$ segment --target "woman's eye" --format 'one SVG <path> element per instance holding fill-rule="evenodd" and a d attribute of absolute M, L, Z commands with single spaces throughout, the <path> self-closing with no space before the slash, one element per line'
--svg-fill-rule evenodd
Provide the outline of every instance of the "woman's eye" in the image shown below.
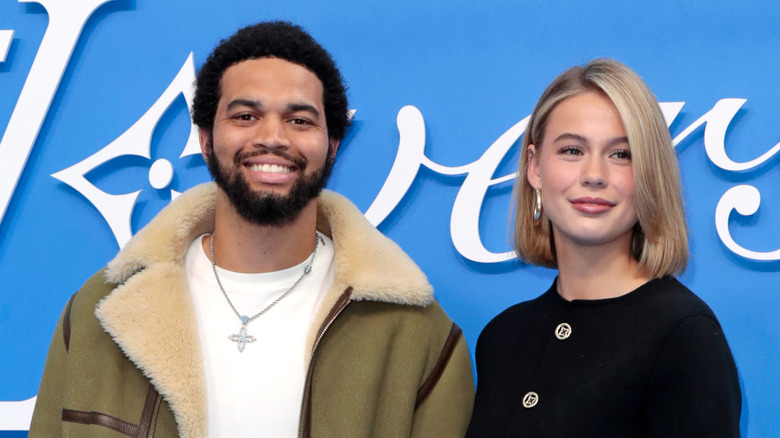
<path fill-rule="evenodd" d="M 558 153 L 565 155 L 581 155 L 582 151 L 578 147 L 574 146 L 567 146 L 560 149 Z"/>
<path fill-rule="evenodd" d="M 618 159 L 625 160 L 630 160 L 631 158 L 631 152 L 628 150 L 619 150 L 614 152 L 613 152 L 612 156 Z"/>

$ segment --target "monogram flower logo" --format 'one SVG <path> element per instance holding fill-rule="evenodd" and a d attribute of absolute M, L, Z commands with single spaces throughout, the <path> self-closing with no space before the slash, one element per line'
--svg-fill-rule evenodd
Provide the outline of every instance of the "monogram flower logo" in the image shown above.
<path fill-rule="evenodd" d="M 195 79 L 193 54 L 191 53 L 169 86 L 147 112 L 132 126 L 115 140 L 84 160 L 51 175 L 79 192 L 97 209 L 109 226 L 121 249 L 133 235 L 131 221 L 142 190 L 137 190 L 129 193 L 111 194 L 98 187 L 87 178 L 87 174 L 100 172 L 101 168 L 108 163 L 119 159 L 126 164 L 136 162 L 151 163 L 148 172 L 149 183 L 156 190 L 170 190 L 170 200 L 174 199 L 181 193 L 171 187 L 174 176 L 174 166 L 168 158 L 157 158 L 153 160 L 152 147 L 152 140 L 155 129 L 168 110 L 174 105 L 183 94 L 188 110 L 192 105 L 193 84 Z M 178 158 L 201 155 L 197 127 L 189 123 L 189 134 L 186 144 Z"/>

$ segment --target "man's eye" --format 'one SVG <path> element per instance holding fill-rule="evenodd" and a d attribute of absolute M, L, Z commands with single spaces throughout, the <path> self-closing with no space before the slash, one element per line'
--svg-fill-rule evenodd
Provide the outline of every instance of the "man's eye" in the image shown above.
<path fill-rule="evenodd" d="M 305 119 L 301 118 L 293 118 L 291 121 L 292 124 L 297 125 L 304 125 L 309 124 L 309 121 Z"/>
<path fill-rule="evenodd" d="M 253 117 L 251 114 L 243 113 L 242 114 L 238 114 L 232 117 L 235 119 L 243 121 L 249 121 L 253 119 Z"/>

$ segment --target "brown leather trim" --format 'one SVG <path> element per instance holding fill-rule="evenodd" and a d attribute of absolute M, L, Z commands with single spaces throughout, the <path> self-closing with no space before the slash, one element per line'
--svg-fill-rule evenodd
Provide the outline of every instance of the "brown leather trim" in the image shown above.
<path fill-rule="evenodd" d="M 135 436 L 138 438 L 146 437 L 148 435 L 151 425 L 155 408 L 159 394 L 154 385 L 150 383 L 149 388 L 137 432 Z"/>
<path fill-rule="evenodd" d="M 335 319 L 338 314 L 342 311 L 344 306 L 350 299 L 353 289 L 350 285 L 338 299 L 330 311 L 325 318 L 314 340 L 319 340 L 323 333 L 328 327 L 330 322 Z"/>
<path fill-rule="evenodd" d="M 66 352 L 69 352 L 70 334 L 71 336 L 70 318 L 71 310 L 72 306 L 76 293 L 74 293 L 70 298 L 66 306 L 65 311 L 63 318 L 63 335 Z"/>
<path fill-rule="evenodd" d="M 304 390 L 305 406 L 301 423 L 301 427 L 300 438 L 311 438 L 311 410 L 312 406 L 311 397 L 311 389 L 313 374 L 313 366 L 315 350 L 319 342 L 325 331 L 343 310 L 349 302 L 353 288 L 350 286 L 345 291 L 337 300 L 324 320 L 315 338 L 315 343 L 309 365 L 309 368 Z"/>
<path fill-rule="evenodd" d="M 451 330 L 445 342 L 439 357 L 430 374 L 420 387 L 417 394 L 415 406 L 416 411 L 431 393 L 441 377 L 453 353 L 462 332 L 461 328 L 453 322 Z"/>
<path fill-rule="evenodd" d="M 100 425 L 121 433 L 128 436 L 135 437 L 138 431 L 138 426 L 124 421 L 112 416 L 92 411 L 91 412 L 78 411 L 62 408 L 62 421 L 90 425 Z"/>

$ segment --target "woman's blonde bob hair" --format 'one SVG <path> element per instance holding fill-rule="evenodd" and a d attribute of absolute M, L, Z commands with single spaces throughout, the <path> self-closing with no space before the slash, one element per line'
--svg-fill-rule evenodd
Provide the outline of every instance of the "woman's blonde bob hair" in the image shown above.
<path fill-rule="evenodd" d="M 687 229 L 683 206 L 679 170 L 669 131 L 655 97 L 637 74 L 621 63 L 608 59 L 596 59 L 584 65 L 571 68 L 559 75 L 545 90 L 534 109 L 524 135 L 515 188 L 516 205 L 513 235 L 515 249 L 521 259 L 529 263 L 553 268 L 557 266 L 551 223 L 543 212 L 540 221 L 534 221 L 535 190 L 528 182 L 529 144 L 535 145 L 538 158 L 548 120 L 554 108 L 566 98 L 586 92 L 598 92 L 609 98 L 620 113 L 631 151 L 634 188 L 634 201 L 639 222 L 634 226 L 631 244 L 632 254 L 649 277 L 655 278 L 684 271 L 688 257 Z"/>

